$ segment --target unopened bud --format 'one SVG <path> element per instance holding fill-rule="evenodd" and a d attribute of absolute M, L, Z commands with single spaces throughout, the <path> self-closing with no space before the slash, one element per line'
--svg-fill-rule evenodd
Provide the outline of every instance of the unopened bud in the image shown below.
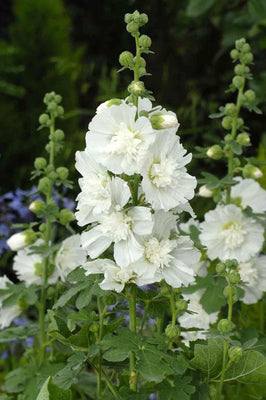
<path fill-rule="evenodd" d="M 142 26 L 148 23 L 148 15 L 144 13 L 141 13 L 139 17 L 139 22 L 140 26 Z"/>
<path fill-rule="evenodd" d="M 38 189 L 41 193 L 46 194 L 49 192 L 51 186 L 51 182 L 48 177 L 44 177 L 39 180 Z"/>
<path fill-rule="evenodd" d="M 60 222 L 62 225 L 66 225 L 71 222 L 75 220 L 75 216 L 74 215 L 69 209 L 63 209 L 60 211 L 59 218 Z"/>
<path fill-rule="evenodd" d="M 37 169 L 41 169 L 45 168 L 47 164 L 47 160 L 43 157 L 37 157 L 34 162 L 34 167 Z"/>
<path fill-rule="evenodd" d="M 256 96 L 255 92 L 252 90 L 246 90 L 244 94 L 247 101 L 248 102 L 253 103 L 256 97 Z"/>
<path fill-rule="evenodd" d="M 226 267 L 230 269 L 236 269 L 238 266 L 238 261 L 235 259 L 227 259 L 225 262 Z"/>
<path fill-rule="evenodd" d="M 258 179 L 262 177 L 263 175 L 262 171 L 258 168 L 250 164 L 246 164 L 242 171 L 244 179 L 245 178 L 249 178 Z"/>
<path fill-rule="evenodd" d="M 170 324 L 166 326 L 165 332 L 166 336 L 172 341 L 174 341 L 178 339 L 180 335 L 181 331 L 179 326 Z"/>
<path fill-rule="evenodd" d="M 62 141 L 64 139 L 64 135 L 65 136 L 63 131 L 59 129 L 55 130 L 55 131 L 52 136 L 52 139 L 56 141 Z"/>
<path fill-rule="evenodd" d="M 150 121 L 152 125 L 153 129 L 159 130 L 164 129 L 174 128 L 178 129 L 179 125 L 180 125 L 177 119 L 175 114 L 163 114 L 155 113 L 157 114 L 152 114 L 150 118 Z"/>
<path fill-rule="evenodd" d="M 151 46 L 152 42 L 151 38 L 149 36 L 145 35 L 141 35 L 139 39 L 139 44 L 141 47 L 148 48 Z"/>
<path fill-rule="evenodd" d="M 145 87 L 143 82 L 141 81 L 132 81 L 128 87 L 129 94 L 130 93 L 134 95 L 139 96 L 140 96 L 144 94 L 145 92 Z"/>
<path fill-rule="evenodd" d="M 234 362 L 238 362 L 242 356 L 243 352 L 241 348 L 242 347 L 234 346 L 230 348 L 228 352 L 229 358 L 230 360 Z"/>
<path fill-rule="evenodd" d="M 131 21 L 133 22 L 128 23 L 126 27 L 126 28 L 129 33 L 133 34 L 133 35 L 137 33 L 138 31 L 139 26 L 138 23 Z"/>
<path fill-rule="evenodd" d="M 220 145 L 214 145 L 208 149 L 207 153 L 208 157 L 212 158 L 213 159 L 218 160 L 222 158 L 224 154 L 222 148 L 221 149 Z"/>
<path fill-rule="evenodd" d="M 186 311 L 188 307 L 188 304 L 186 300 L 183 299 L 179 299 L 181 300 L 178 300 L 175 304 L 177 311 L 182 312 Z"/>
<path fill-rule="evenodd" d="M 233 120 L 231 116 L 225 116 L 222 120 L 222 125 L 224 129 L 229 130 L 232 128 L 232 122 Z"/>
<path fill-rule="evenodd" d="M 200 187 L 199 190 L 199 196 L 206 198 L 209 198 L 213 196 L 213 191 L 207 188 L 206 185 L 204 185 Z"/>
<path fill-rule="evenodd" d="M 45 209 L 45 204 L 42 200 L 38 199 L 34 201 L 29 205 L 29 210 L 36 214 L 37 216 L 40 212 L 41 214 Z"/>
<path fill-rule="evenodd" d="M 239 54 L 238 50 L 234 49 L 232 51 L 231 49 L 230 56 L 233 60 L 237 60 L 239 58 L 240 52 Z"/>
<path fill-rule="evenodd" d="M 90 331 L 96 333 L 98 332 L 99 328 L 99 324 L 96 322 L 92 322 L 92 323 L 89 328 Z"/>
<path fill-rule="evenodd" d="M 250 50 L 250 45 L 247 43 L 245 43 L 242 47 L 242 52 L 244 53 L 248 53 Z"/>
<path fill-rule="evenodd" d="M 242 38 L 235 41 L 235 46 L 237 50 L 242 50 L 243 46 L 246 42 L 245 38 Z"/>
<path fill-rule="evenodd" d="M 233 103 L 227 103 L 225 106 L 225 114 L 228 116 L 234 116 L 236 113 L 236 105 Z"/>
<path fill-rule="evenodd" d="M 231 271 L 228 276 L 229 281 L 230 283 L 235 284 L 239 283 L 241 278 L 240 279 L 240 274 L 236 271 Z"/>
<path fill-rule="evenodd" d="M 36 233 L 31 229 L 29 229 L 22 232 L 16 233 L 11 236 L 7 241 L 7 245 L 9 246 L 12 251 L 17 251 L 24 248 L 24 247 L 35 242 L 37 238 Z"/>
<path fill-rule="evenodd" d="M 123 66 L 127 67 L 133 63 L 133 58 L 134 58 L 132 53 L 128 51 L 125 51 L 121 53 L 119 57 L 119 63 Z"/>
<path fill-rule="evenodd" d="M 244 63 L 248 63 L 247 64 L 252 62 L 254 57 L 253 58 L 253 54 L 251 53 L 245 53 L 244 55 L 243 53 L 242 59 Z"/>
<path fill-rule="evenodd" d="M 55 94 L 54 100 L 57 104 L 61 103 L 62 99 L 62 96 L 57 94 L 56 96 Z"/>
<path fill-rule="evenodd" d="M 234 326 L 232 322 L 233 321 L 231 321 L 227 319 L 224 319 L 220 320 L 217 326 L 217 329 L 222 333 L 227 333 L 231 332 Z"/>
<path fill-rule="evenodd" d="M 244 75 L 242 74 L 246 73 L 246 71 L 245 66 L 241 64 L 237 64 L 234 69 L 235 74 L 238 75 Z"/>
<path fill-rule="evenodd" d="M 244 78 L 241 76 L 236 76 L 234 77 L 232 82 L 234 86 L 238 89 L 240 89 L 242 86 L 244 82 Z"/>
<path fill-rule="evenodd" d="M 216 265 L 216 272 L 219 274 L 223 274 L 225 272 L 226 268 L 225 264 L 220 262 Z"/>
<path fill-rule="evenodd" d="M 59 178 L 63 180 L 67 179 L 69 172 L 69 170 L 65 167 L 58 167 L 56 170 L 56 172 Z"/>
<path fill-rule="evenodd" d="M 237 135 L 236 139 L 237 143 L 241 145 L 242 146 L 246 146 L 250 144 L 250 138 L 248 133 L 244 132 Z"/>
<path fill-rule="evenodd" d="M 39 123 L 42 125 L 48 124 L 46 123 L 49 121 L 49 117 L 48 114 L 44 114 L 46 113 L 42 114 L 41 114 L 39 118 Z"/>

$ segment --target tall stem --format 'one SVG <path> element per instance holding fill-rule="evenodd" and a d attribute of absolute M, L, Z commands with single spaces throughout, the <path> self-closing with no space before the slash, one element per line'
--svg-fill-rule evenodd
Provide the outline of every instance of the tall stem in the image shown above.
<path fill-rule="evenodd" d="M 136 286 L 132 284 L 131 291 L 129 287 L 128 290 L 129 311 L 129 314 L 130 330 L 135 333 L 136 331 Z M 135 365 L 136 361 L 134 352 L 131 352 L 130 357 L 130 389 L 134 391 L 135 393 L 137 390 L 137 375 L 135 369 Z"/>
<path fill-rule="evenodd" d="M 103 331 L 104 313 L 102 307 L 102 303 L 100 297 L 97 297 L 97 301 L 99 316 L 99 333 L 98 340 L 102 340 L 103 335 Z M 99 367 L 97 370 L 97 398 L 100 399 L 102 395 L 102 356 L 100 352 L 99 361 Z"/>

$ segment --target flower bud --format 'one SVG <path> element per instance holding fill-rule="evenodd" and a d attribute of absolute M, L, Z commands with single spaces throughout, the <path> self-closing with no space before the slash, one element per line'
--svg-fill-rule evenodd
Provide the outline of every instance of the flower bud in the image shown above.
<path fill-rule="evenodd" d="M 22 232 L 16 233 L 11 236 L 7 241 L 7 245 L 9 246 L 12 251 L 17 251 L 24 248 L 25 247 L 30 244 L 34 243 L 37 239 L 36 233 L 31 229 L 29 229 Z"/>
<path fill-rule="evenodd" d="M 250 144 L 250 138 L 248 133 L 244 132 L 239 134 L 238 134 L 236 138 L 237 143 L 241 145 L 242 146 L 246 146 Z"/>
<path fill-rule="evenodd" d="M 132 20 L 137 23 L 139 23 L 140 15 L 139 11 L 137 10 L 135 10 L 132 15 Z"/>
<path fill-rule="evenodd" d="M 54 100 L 57 104 L 61 103 L 62 99 L 62 96 L 57 94 L 56 96 L 55 94 Z"/>
<path fill-rule="evenodd" d="M 64 108 L 61 106 L 57 106 L 57 109 L 56 109 L 58 116 L 62 116 L 64 113 Z"/>
<path fill-rule="evenodd" d="M 63 180 L 67 179 L 67 178 L 69 174 L 69 170 L 65 167 L 58 167 L 56 170 L 56 172 L 59 178 Z"/>
<path fill-rule="evenodd" d="M 42 125 L 48 124 L 46 123 L 49 121 L 49 117 L 48 114 L 44 114 L 46 113 L 42 114 L 41 114 L 39 118 L 39 123 Z"/>
<path fill-rule="evenodd" d="M 240 274 L 236 271 L 231 271 L 228 276 L 229 281 L 231 284 L 235 284 L 239 283 L 241 278 L 240 279 Z"/>
<path fill-rule="evenodd" d="M 247 43 L 245 43 L 242 47 L 242 51 L 243 53 L 247 53 L 250 52 L 250 45 Z"/>
<path fill-rule="evenodd" d="M 58 141 L 62 141 L 64 139 L 64 135 L 65 136 L 63 131 L 59 129 L 55 130 L 55 131 L 52 136 L 52 140 Z"/>
<path fill-rule="evenodd" d="M 213 159 L 218 160 L 222 158 L 223 156 L 223 151 L 220 145 L 213 145 L 213 146 L 209 148 L 207 152 L 207 156 Z"/>
<path fill-rule="evenodd" d="M 224 319 L 220 320 L 217 326 L 217 329 L 222 333 L 228 333 L 232 331 L 234 325 L 233 325 L 232 321 L 231 321 L 227 319 Z"/>
<path fill-rule="evenodd" d="M 236 105 L 233 103 L 227 103 L 225 106 L 225 114 L 228 116 L 234 116 L 236 113 Z"/>
<path fill-rule="evenodd" d="M 37 169 L 41 169 L 45 168 L 47 164 L 47 160 L 43 157 L 37 157 L 34 162 L 34 167 Z"/>
<path fill-rule="evenodd" d="M 29 210 L 33 212 L 33 213 L 37 215 L 37 214 L 42 213 L 45 209 L 45 204 L 42 200 L 38 199 L 34 201 L 29 205 Z"/>
<path fill-rule="evenodd" d="M 238 76 L 238 75 L 234 77 L 232 82 L 234 86 L 238 89 L 240 89 L 242 86 L 244 82 L 244 78 L 242 76 Z"/>
<path fill-rule="evenodd" d="M 132 53 L 128 51 L 125 51 L 121 53 L 119 57 L 119 63 L 123 66 L 127 67 L 133 63 L 133 58 L 134 58 Z"/>
<path fill-rule="evenodd" d="M 46 230 L 46 225 L 47 224 L 43 223 L 39 225 L 39 231 L 41 232 L 45 232 Z"/>
<path fill-rule="evenodd" d="M 157 114 L 152 114 L 150 118 L 150 121 L 152 125 L 153 129 L 159 130 L 164 129 L 174 128 L 178 129 L 179 125 L 176 115 L 168 114 L 163 114 L 155 113 Z"/>
<path fill-rule="evenodd" d="M 237 129 L 238 129 L 244 125 L 244 120 L 241 118 L 237 118 L 236 123 L 236 125 Z"/>
<path fill-rule="evenodd" d="M 129 94 L 130 93 L 134 95 L 139 96 L 140 96 L 144 94 L 145 92 L 145 87 L 143 82 L 141 81 L 132 81 L 128 87 Z"/>
<path fill-rule="evenodd" d="M 60 222 L 62 225 L 66 225 L 71 222 L 75 220 L 75 216 L 74 215 L 69 209 L 63 209 L 60 211 L 59 218 Z"/>
<path fill-rule="evenodd" d="M 240 39 L 235 41 L 235 46 L 237 50 L 242 50 L 243 46 L 246 42 L 247 41 L 243 38 Z"/>
<path fill-rule="evenodd" d="M 216 266 L 216 272 L 219 274 L 223 274 L 225 272 L 226 268 L 225 264 L 221 262 L 219 262 Z"/>
<path fill-rule="evenodd" d="M 141 35 L 139 39 L 139 44 L 141 47 L 148 48 L 151 46 L 152 42 L 151 38 L 149 36 L 145 35 Z"/>
<path fill-rule="evenodd" d="M 89 331 L 96 333 L 99 331 L 99 325 L 98 323 L 94 321 L 89 327 Z"/>
<path fill-rule="evenodd" d="M 235 49 L 233 49 L 232 51 L 231 49 L 230 56 L 233 60 L 237 60 L 239 57 L 240 53 Z"/>
<path fill-rule="evenodd" d="M 252 90 L 246 90 L 244 94 L 247 101 L 248 102 L 253 103 L 256 97 L 256 96 L 255 92 Z"/>
<path fill-rule="evenodd" d="M 147 74 L 146 68 L 142 67 L 141 66 L 138 70 L 139 74 L 139 77 L 141 77 Z"/>
<path fill-rule="evenodd" d="M 139 25 L 135 22 L 131 21 L 133 22 L 130 22 L 129 25 L 128 23 L 126 27 L 127 31 L 133 35 L 137 33 L 138 31 Z"/>
<path fill-rule="evenodd" d="M 244 178 L 249 178 L 258 179 L 262 177 L 263 175 L 262 171 L 258 168 L 250 164 L 246 164 L 243 169 L 242 173 Z"/>
<path fill-rule="evenodd" d="M 199 189 L 199 196 L 206 198 L 209 198 L 213 196 L 213 191 L 207 188 L 206 185 L 202 185 Z"/>
<path fill-rule="evenodd" d="M 232 362 L 238 362 L 242 356 L 243 352 L 241 348 L 242 347 L 234 346 L 230 348 L 228 352 L 229 358 Z"/>
<path fill-rule="evenodd" d="M 39 180 L 38 189 L 41 193 L 46 194 L 49 192 L 51 186 L 51 182 L 48 177 L 44 177 Z"/>
<path fill-rule="evenodd" d="M 146 60 L 142 57 L 140 57 L 139 60 L 139 66 L 142 67 L 146 67 Z M 136 63 L 136 59 L 138 58 L 134 57 L 133 60 L 134 64 Z"/>
<path fill-rule="evenodd" d="M 238 266 L 238 261 L 235 259 L 229 259 L 225 261 L 225 264 L 227 268 L 232 269 L 236 269 Z"/>
<path fill-rule="evenodd" d="M 231 142 L 232 140 L 232 135 L 231 134 L 227 134 L 226 136 L 225 134 L 224 140 L 227 142 Z"/>
<path fill-rule="evenodd" d="M 234 69 L 235 74 L 238 75 L 243 75 L 246 71 L 245 66 L 241 64 L 237 64 Z"/>
<path fill-rule="evenodd" d="M 172 341 L 174 341 L 178 339 L 180 335 L 181 331 L 179 326 L 170 324 L 166 326 L 165 332 L 166 336 Z"/>
<path fill-rule="evenodd" d="M 126 13 L 124 19 L 125 23 L 127 23 L 127 24 L 131 22 L 133 19 L 133 15 L 129 13 Z"/>
<path fill-rule="evenodd" d="M 50 111 L 55 111 L 57 108 L 57 103 L 55 101 L 51 101 L 48 105 L 47 109 Z"/>
<path fill-rule="evenodd" d="M 232 121 L 233 121 L 231 116 L 225 116 L 222 120 L 222 125 L 224 129 L 229 130 L 232 128 Z"/>
<path fill-rule="evenodd" d="M 245 53 L 244 55 L 243 53 L 242 59 L 244 63 L 248 63 L 247 64 L 252 62 L 254 57 L 253 58 L 253 54 L 251 53 Z"/>
<path fill-rule="evenodd" d="M 187 310 L 188 306 L 188 304 L 186 300 L 182 299 L 178 300 L 175 304 L 176 308 L 178 312 L 183 312 Z"/>
<path fill-rule="evenodd" d="M 108 306 L 114 305 L 116 302 L 116 297 L 115 295 L 111 293 L 111 294 L 105 297 L 104 298 L 104 304 L 106 304 Z"/>
<path fill-rule="evenodd" d="M 148 23 L 148 15 L 144 13 L 141 13 L 139 17 L 139 22 L 140 26 L 142 26 Z"/>

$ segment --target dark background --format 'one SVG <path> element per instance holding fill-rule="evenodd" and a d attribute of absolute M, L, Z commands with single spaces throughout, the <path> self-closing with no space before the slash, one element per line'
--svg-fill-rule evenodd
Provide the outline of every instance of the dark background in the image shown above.
<path fill-rule="evenodd" d="M 119 54 L 124 50 L 134 50 L 133 38 L 126 32 L 123 18 L 125 13 L 136 9 L 149 15 L 149 22 L 142 31 L 152 38 L 152 49 L 156 54 L 146 56 L 148 72 L 153 74 L 145 79 L 146 87 L 153 91 L 157 102 L 176 112 L 181 125 L 180 130 L 181 139 L 187 149 L 193 152 L 196 145 L 205 146 L 219 141 L 223 134 L 218 121 L 211 121 L 207 116 L 225 102 L 235 99 L 229 94 L 224 94 L 233 76 L 233 67 L 229 54 L 237 38 L 246 37 L 252 47 L 255 63 L 252 69 L 254 79 L 249 86 L 255 90 L 261 102 L 261 109 L 265 111 L 266 74 L 265 69 L 266 39 L 265 33 L 266 5 L 264 0 L 152 0 L 146 1 L 128 0 L 22 0 L 6 1 L 0 0 L 0 143 L 1 193 L 18 188 L 29 189 L 33 184 L 29 178 L 35 156 L 44 155 L 44 146 L 47 140 L 47 131 L 37 131 L 39 114 L 45 110 L 42 101 L 44 93 L 53 90 L 61 94 L 66 112 L 65 120 L 58 123 L 65 132 L 68 140 L 61 160 L 73 171 L 71 177 L 75 179 L 74 166 L 74 152 L 84 148 L 84 138 L 87 126 L 97 105 L 108 98 L 126 96 L 125 89 L 132 78 L 128 72 L 117 74 Z M 255 155 L 259 147 L 262 158 L 265 127 L 265 121 L 262 116 L 245 112 L 242 116 L 251 129 L 253 147 L 249 149 L 249 154 Z M 195 158 L 189 171 L 199 177 L 201 169 L 209 170 L 211 165 Z M 219 174 L 224 172 L 218 162 L 210 168 Z M 74 192 L 78 190 L 75 184 Z"/>

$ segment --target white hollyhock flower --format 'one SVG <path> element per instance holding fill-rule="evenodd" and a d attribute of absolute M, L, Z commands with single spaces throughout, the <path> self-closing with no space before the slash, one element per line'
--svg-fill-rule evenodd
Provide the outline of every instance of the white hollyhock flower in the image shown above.
<path fill-rule="evenodd" d="M 20 281 L 24 281 L 27 287 L 33 284 L 42 285 L 43 258 L 40 254 L 30 254 L 32 251 L 30 246 L 18 251 L 17 255 L 14 257 L 14 261 L 13 268 L 17 275 Z M 56 270 L 50 271 L 48 269 L 48 283 L 55 283 L 58 279 L 58 273 Z M 35 247 L 42 244 L 44 240 L 38 239 L 34 244 Z"/>
<path fill-rule="evenodd" d="M 231 187 L 231 198 L 244 208 L 248 206 L 251 207 L 254 213 L 264 213 L 266 210 L 266 191 L 260 186 L 258 182 L 257 182 L 252 179 L 243 179 L 240 177 L 235 178 L 239 183 Z"/>
<path fill-rule="evenodd" d="M 243 286 L 244 292 L 244 296 L 241 300 L 247 304 L 252 304 L 257 302 L 263 296 L 263 292 L 266 291 L 266 255 L 261 255 L 263 256 L 253 258 L 249 261 L 240 263 L 238 267 L 241 279 L 247 285 Z"/>
<path fill-rule="evenodd" d="M 0 329 L 6 328 L 7 327 L 11 324 L 14 319 L 15 318 L 19 316 L 21 312 L 19 305 L 17 304 L 10 306 L 5 307 L 3 306 L 3 302 L 7 296 L 8 295 L 1 295 L 0 298 Z M 2 276 L 1 278 L 0 276 L 0 289 L 6 289 L 8 288 L 7 283 L 12 283 L 6 276 Z"/>
<path fill-rule="evenodd" d="M 217 320 L 219 312 L 209 314 L 205 311 L 200 303 L 201 298 L 204 292 L 204 289 L 190 294 L 182 294 L 185 300 L 189 301 L 188 310 L 193 312 L 193 314 L 185 313 L 178 318 L 179 324 L 180 322 L 181 327 L 186 328 L 197 328 L 205 330 L 209 329 L 211 324 L 215 323 Z M 184 337 L 185 342 L 193 341 L 199 339 L 205 339 L 205 335 L 199 331 L 191 331 L 187 332 L 182 332 L 182 336 Z"/>
<path fill-rule="evenodd" d="M 209 198 L 213 196 L 213 191 L 207 188 L 206 185 L 202 185 L 199 189 L 199 193 L 198 194 L 200 197 Z"/>
<path fill-rule="evenodd" d="M 264 230 L 261 224 L 257 223 L 254 219 L 245 216 L 239 207 L 231 204 L 227 205 L 218 205 L 215 209 L 210 211 L 205 214 L 205 221 L 201 225 L 201 233 L 199 237 L 203 245 L 207 247 L 207 251 L 208 257 L 212 260 L 218 258 L 222 261 L 226 261 L 228 259 L 236 259 L 240 262 L 248 260 L 259 252 L 263 243 L 263 234 Z"/>
<path fill-rule="evenodd" d="M 72 271 L 79 266 L 81 266 L 85 263 L 87 259 L 85 250 L 82 249 L 81 244 L 81 238 L 79 234 L 77 234 L 67 238 L 63 241 L 59 250 L 56 255 L 55 260 L 55 265 L 58 273 L 60 277 L 63 282 L 65 281 L 68 274 Z"/>
<path fill-rule="evenodd" d="M 155 138 L 155 135 L 149 119 L 145 117 L 141 117 L 135 120 L 137 110 L 135 106 L 123 104 L 106 108 L 94 117 L 89 125 L 89 130 L 86 136 L 86 144 L 88 149 L 92 149 L 96 160 L 108 168 L 107 169 L 116 174 L 124 173 L 131 175 L 135 173 L 139 173 L 143 159 L 149 147 Z"/>
<path fill-rule="evenodd" d="M 123 209 L 130 197 L 130 191 L 125 181 L 119 178 L 116 178 L 111 181 L 111 207 L 108 214 L 104 214 L 99 217 L 99 225 L 86 232 L 82 232 L 81 241 L 83 247 L 87 252 L 91 258 L 96 258 L 101 254 L 114 242 L 114 258 L 118 265 L 122 266 L 126 266 L 135 261 L 143 255 L 143 248 L 137 240 L 135 235 L 145 235 L 151 233 L 153 225 L 152 215 L 149 208 L 140 206 L 134 207 L 127 209 Z"/>
<path fill-rule="evenodd" d="M 176 218 L 173 214 L 162 211 L 157 211 L 154 216 L 154 227 L 151 235 L 143 236 L 139 239 L 144 249 L 143 257 L 134 263 L 133 267 L 137 274 L 144 273 L 150 274 L 153 270 L 152 281 L 150 283 L 161 281 L 163 278 L 167 283 L 173 287 L 179 287 L 183 285 L 188 285 L 194 281 L 195 272 L 194 268 L 200 258 L 200 252 L 194 247 L 193 243 L 189 238 L 184 236 L 172 239 L 170 234 L 176 231 Z"/>
<path fill-rule="evenodd" d="M 106 169 L 95 161 L 92 154 L 86 150 L 82 152 L 76 152 L 76 169 L 80 172 L 83 177 L 79 179 L 79 183 L 81 190 L 77 198 L 78 202 L 76 216 L 79 225 L 82 226 L 97 221 L 99 216 L 109 210 L 111 205 L 111 190 L 110 185 L 111 179 Z"/>
<path fill-rule="evenodd" d="M 156 140 L 149 150 L 143 164 L 141 174 L 143 175 L 142 186 L 146 199 L 152 206 L 156 210 L 160 209 L 169 210 L 191 199 L 194 195 L 194 190 L 196 186 L 196 179 L 187 173 L 185 165 L 191 161 L 191 154 L 185 156 L 186 151 L 180 143 L 178 137 L 171 133 L 165 132 L 161 132 L 156 134 Z"/>
<path fill-rule="evenodd" d="M 7 245 L 9 246 L 12 251 L 17 251 L 24 248 L 32 242 L 32 238 L 34 235 L 35 234 L 28 230 L 26 230 L 21 232 L 13 234 L 7 241 Z"/>
<path fill-rule="evenodd" d="M 103 290 L 114 290 L 120 293 L 124 288 L 127 283 L 134 283 L 140 286 L 147 285 L 150 281 L 150 276 L 143 274 L 138 275 L 131 264 L 128 267 L 124 268 L 119 267 L 114 261 L 107 259 L 99 259 L 94 261 L 88 262 L 82 267 L 86 270 L 86 275 L 95 274 L 104 274 L 104 278 L 100 285 Z"/>

